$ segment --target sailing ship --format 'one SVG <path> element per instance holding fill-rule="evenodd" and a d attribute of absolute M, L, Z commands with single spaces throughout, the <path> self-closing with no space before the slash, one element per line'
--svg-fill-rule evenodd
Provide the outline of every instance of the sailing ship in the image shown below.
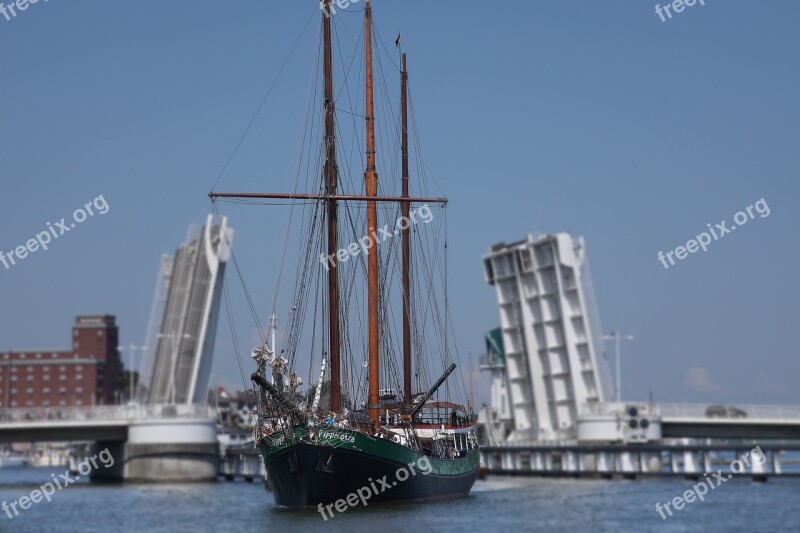
<path fill-rule="evenodd" d="M 251 353 L 259 366 L 251 377 L 260 393 L 257 441 L 277 505 L 288 507 L 314 507 L 332 504 L 371 486 L 369 503 L 429 501 L 467 496 L 479 473 L 479 452 L 472 407 L 450 401 L 451 381 L 458 377 L 452 357 L 446 305 L 442 314 L 429 282 L 435 277 L 430 263 L 425 263 L 428 280 L 414 286 L 410 217 L 430 205 L 445 205 L 446 197 L 411 197 L 409 159 L 409 92 L 406 54 L 400 54 L 400 111 L 401 194 L 380 194 L 377 177 L 373 56 L 373 16 L 371 0 L 364 5 L 364 109 L 366 150 L 363 188 L 349 195 L 340 190 L 340 169 L 337 159 L 336 97 L 334 93 L 331 0 L 324 0 L 322 19 L 324 111 L 323 163 L 318 193 L 210 193 L 212 199 L 291 201 L 310 206 L 306 262 L 298 270 L 286 351 L 276 354 L 274 328 L 271 345 L 266 340 Z M 366 210 L 366 217 L 345 217 L 365 223 L 360 232 L 378 240 L 379 206 L 392 206 L 405 222 L 394 234 L 401 237 L 401 249 L 394 257 L 402 278 L 400 294 L 393 299 L 402 309 L 402 359 L 396 352 L 389 320 L 392 298 L 386 294 L 390 287 L 388 250 L 362 248 L 361 258 L 366 287 L 356 288 L 341 254 L 341 208 L 355 207 L 357 215 Z M 317 383 L 306 396 L 296 392 L 302 380 L 294 370 L 300 345 L 299 332 L 303 324 L 301 307 L 307 304 L 314 271 L 318 275 L 322 305 L 314 310 L 323 317 L 321 367 Z M 360 292 L 366 302 L 366 332 L 354 333 L 362 319 L 354 317 L 350 300 Z M 415 296 L 426 298 L 425 312 L 415 312 Z M 421 339 L 435 336 L 445 339 L 428 347 Z M 323 250 L 321 262 L 312 251 L 316 241 Z M 441 369 L 430 377 L 432 365 L 441 363 Z M 392 389 L 390 371 L 394 367 L 397 378 Z M 399 368 L 394 359 L 402 360 L 402 391 Z M 272 328 L 276 324 L 273 303 Z M 319 241 L 313 238 L 319 228 Z"/>

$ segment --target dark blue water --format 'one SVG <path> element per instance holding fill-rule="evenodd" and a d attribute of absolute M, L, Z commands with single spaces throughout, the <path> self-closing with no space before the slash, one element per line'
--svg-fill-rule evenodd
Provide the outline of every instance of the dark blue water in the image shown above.
<path fill-rule="evenodd" d="M 709 492 L 704 503 L 696 500 L 664 521 L 655 510 L 655 502 L 664 502 L 678 496 L 692 484 L 683 480 L 595 481 L 497 477 L 478 482 L 470 497 L 456 501 L 425 505 L 355 508 L 326 521 L 314 511 L 292 511 L 276 508 L 271 494 L 260 483 L 249 484 L 242 482 L 192 485 L 93 485 L 83 480 L 56 493 L 49 504 L 44 500 L 12 519 L 0 513 L 0 531 L 47 533 L 68 532 L 178 532 L 254 531 L 299 532 L 327 531 L 368 532 L 417 532 L 423 529 L 434 532 L 579 531 L 639 532 L 656 531 L 800 531 L 800 479 L 772 479 L 763 485 L 746 479 L 734 479 Z M 0 503 L 15 501 L 49 480 L 54 469 L 0 469 Z"/>

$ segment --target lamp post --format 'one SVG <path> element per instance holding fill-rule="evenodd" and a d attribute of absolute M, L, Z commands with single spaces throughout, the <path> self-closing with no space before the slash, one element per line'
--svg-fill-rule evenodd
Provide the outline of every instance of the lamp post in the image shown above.
<path fill-rule="evenodd" d="M 144 346 L 138 347 L 131 343 L 129 348 L 117 347 L 121 351 L 129 351 L 129 402 L 135 402 L 135 396 L 134 373 L 133 375 L 135 364 L 135 350 L 139 349 L 142 350 L 142 355 L 146 347 Z"/>
<path fill-rule="evenodd" d="M 634 335 L 622 335 L 617 331 L 610 334 L 603 337 L 606 340 L 614 340 L 616 347 L 616 355 L 615 359 L 616 365 L 616 401 L 621 403 L 621 378 L 620 349 L 620 340 L 634 340 Z"/>

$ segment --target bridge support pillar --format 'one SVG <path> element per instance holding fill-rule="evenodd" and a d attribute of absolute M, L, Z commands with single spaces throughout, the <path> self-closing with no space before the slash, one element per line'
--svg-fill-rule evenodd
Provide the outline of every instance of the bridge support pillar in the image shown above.
<path fill-rule="evenodd" d="M 619 470 L 624 473 L 635 473 L 637 469 L 636 466 L 635 456 L 630 452 L 621 452 L 619 455 L 620 468 Z"/>
<path fill-rule="evenodd" d="M 567 472 L 576 472 L 579 470 L 578 467 L 576 455 L 574 452 L 566 452 L 563 456 L 563 470 Z"/>
<path fill-rule="evenodd" d="M 780 456 L 782 452 L 775 450 L 772 454 L 772 464 L 773 474 L 778 475 L 783 473 L 782 465 L 780 461 Z"/>
<path fill-rule="evenodd" d="M 751 464 L 751 472 L 753 475 L 754 480 L 759 479 L 766 479 L 766 472 L 765 465 L 767 458 L 765 454 L 761 452 L 759 447 L 759 453 L 757 454 L 754 453 L 750 454 L 749 461 Z"/>
<path fill-rule="evenodd" d="M 597 455 L 597 471 L 601 473 L 608 473 L 612 472 L 609 455 L 607 452 L 599 452 Z"/>
<path fill-rule="evenodd" d="M 533 470 L 540 472 L 545 469 L 545 464 L 543 454 L 540 452 L 533 452 L 532 462 Z"/>
<path fill-rule="evenodd" d="M 173 419 L 135 422 L 130 425 L 128 442 L 97 442 L 94 453 L 107 448 L 114 459 L 114 465 L 110 468 L 93 470 L 91 479 L 138 482 L 164 482 L 175 483 L 216 481 L 220 459 L 217 440 L 216 421 L 212 419 Z"/>
<path fill-rule="evenodd" d="M 641 464 L 642 472 L 649 473 L 658 473 L 662 472 L 662 462 L 660 453 L 643 453 L 639 456 L 641 457 Z"/>
<path fill-rule="evenodd" d="M 704 469 L 704 473 L 709 473 L 713 472 L 712 456 L 712 452 L 706 451 L 702 453 Z"/>
<path fill-rule="evenodd" d="M 685 451 L 684 454 L 684 473 L 689 475 L 694 474 L 698 474 L 699 470 L 697 453 L 689 451 Z"/>

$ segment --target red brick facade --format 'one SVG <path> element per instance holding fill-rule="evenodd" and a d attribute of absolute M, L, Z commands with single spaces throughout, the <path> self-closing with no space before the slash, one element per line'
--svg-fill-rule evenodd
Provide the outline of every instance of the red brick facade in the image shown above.
<path fill-rule="evenodd" d="M 123 388 L 123 369 L 118 348 L 118 329 L 113 315 L 78 316 L 73 327 L 71 350 L 13 350 L 0 353 L 0 408 L 49 408 L 114 404 Z"/>

